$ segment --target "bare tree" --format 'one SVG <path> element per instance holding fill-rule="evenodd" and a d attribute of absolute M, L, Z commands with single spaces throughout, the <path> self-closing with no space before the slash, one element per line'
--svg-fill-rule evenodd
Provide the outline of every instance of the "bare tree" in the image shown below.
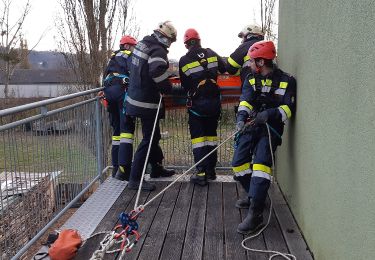
<path fill-rule="evenodd" d="M 274 14 L 275 8 L 275 4 L 276 0 L 260 0 L 261 4 L 261 16 L 262 28 L 265 33 L 265 39 L 270 40 L 276 40 L 277 36 L 275 32 L 274 31 L 274 26 L 276 25 L 275 20 L 275 12 Z"/>
<path fill-rule="evenodd" d="M 8 88 L 11 77 L 16 67 L 21 61 L 21 52 L 17 47 L 22 40 L 22 31 L 24 24 L 26 18 L 30 11 L 30 4 L 29 0 L 25 4 L 19 16 L 17 18 L 12 12 L 12 8 L 13 0 L 1 0 L 0 5 L 0 28 L 1 32 L 0 55 L 0 68 L 4 75 L 4 96 L 7 100 L 9 92 Z"/>
<path fill-rule="evenodd" d="M 104 69 L 111 51 L 114 45 L 114 37 L 119 33 L 130 33 L 136 37 L 138 34 L 139 28 L 136 23 L 133 15 L 133 9 L 131 0 L 59 0 L 61 8 L 61 15 L 57 20 L 56 24 L 58 28 L 60 38 L 58 42 L 59 47 L 65 57 L 67 64 L 74 72 L 80 83 L 79 90 L 84 90 L 98 85 L 100 81 L 100 75 Z"/>

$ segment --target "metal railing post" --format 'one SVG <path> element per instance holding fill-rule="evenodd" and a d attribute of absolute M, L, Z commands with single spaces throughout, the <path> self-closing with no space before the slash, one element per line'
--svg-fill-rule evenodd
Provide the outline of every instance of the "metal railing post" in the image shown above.
<path fill-rule="evenodd" d="M 102 126 L 102 121 L 100 105 L 100 97 L 97 97 L 95 104 L 95 118 L 96 124 L 95 128 L 96 142 L 96 146 L 97 172 L 100 177 L 100 181 L 102 184 L 104 180 L 102 175 L 103 165 L 103 158 L 102 149 L 103 145 L 102 136 L 102 129 L 101 124 Z"/>

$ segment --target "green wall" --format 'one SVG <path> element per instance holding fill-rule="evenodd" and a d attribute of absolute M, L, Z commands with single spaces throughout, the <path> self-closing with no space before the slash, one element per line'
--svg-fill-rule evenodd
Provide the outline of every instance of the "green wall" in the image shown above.
<path fill-rule="evenodd" d="M 289 123 L 284 134 L 283 143 L 277 153 L 277 177 L 282 190 L 288 201 L 292 211 L 316 259 L 375 259 L 375 64 L 375 2 L 371 0 L 344 1 L 334 0 L 280 0 L 279 21 L 278 63 L 282 69 L 296 76 L 298 93 L 296 117 Z"/>

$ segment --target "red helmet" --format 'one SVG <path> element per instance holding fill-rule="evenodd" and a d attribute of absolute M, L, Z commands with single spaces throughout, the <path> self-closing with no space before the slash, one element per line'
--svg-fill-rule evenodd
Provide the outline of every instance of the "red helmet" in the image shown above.
<path fill-rule="evenodd" d="M 131 36 L 129 35 L 125 35 L 124 37 L 123 35 L 120 41 L 120 45 L 128 44 L 131 45 L 135 45 L 137 44 L 137 40 Z"/>
<path fill-rule="evenodd" d="M 275 58 L 276 56 L 276 51 L 274 43 L 271 41 L 260 41 L 255 43 L 254 43 L 250 48 L 248 52 L 248 56 L 253 59 L 260 58 L 271 60 Z"/>
<path fill-rule="evenodd" d="M 194 29 L 192 28 L 189 29 L 187 29 L 184 35 L 184 43 L 185 43 L 190 40 L 193 39 L 201 40 L 200 39 L 199 33 Z"/>

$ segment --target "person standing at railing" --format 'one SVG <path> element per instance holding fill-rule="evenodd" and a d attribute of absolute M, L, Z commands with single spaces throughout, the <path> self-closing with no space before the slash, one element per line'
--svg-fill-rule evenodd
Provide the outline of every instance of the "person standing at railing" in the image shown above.
<path fill-rule="evenodd" d="M 228 73 L 234 75 L 240 75 L 241 81 L 243 83 L 246 77 L 251 71 L 249 65 L 249 57 L 247 53 L 250 47 L 255 43 L 264 39 L 264 33 L 259 25 L 255 24 L 249 24 L 242 29 L 238 35 L 238 37 L 242 39 L 241 44 L 237 48 L 228 58 L 226 66 Z"/>
<path fill-rule="evenodd" d="M 107 109 L 109 113 L 110 123 L 113 129 L 112 144 L 112 149 L 111 153 L 113 170 L 112 171 L 112 176 L 114 178 L 119 168 L 119 156 L 124 158 L 125 154 L 119 154 L 119 150 L 121 138 L 120 134 L 121 130 L 121 121 L 123 121 L 123 125 L 126 125 L 128 129 L 123 130 L 134 130 L 134 124 L 130 118 L 120 117 L 123 112 L 123 102 L 129 81 L 129 58 L 137 42 L 136 39 L 128 35 L 124 35 L 120 41 L 120 49 L 114 52 L 113 52 L 103 75 L 104 95 L 107 102 Z M 132 146 L 130 149 L 130 164 L 131 162 Z"/>
<path fill-rule="evenodd" d="M 144 37 L 136 46 L 131 59 L 130 72 L 130 82 L 128 92 L 126 98 L 126 115 L 137 117 L 141 119 L 143 138 L 137 148 L 131 170 L 128 186 L 129 189 L 138 189 L 142 175 L 142 171 L 144 166 L 147 153 L 150 142 L 151 146 L 149 161 L 151 165 L 151 177 L 167 177 L 172 176 L 175 172 L 171 170 L 166 170 L 162 165 L 163 153 L 159 145 L 159 141 L 161 137 L 159 123 L 159 119 L 164 117 L 164 105 L 160 109 L 159 117 L 156 118 L 159 105 L 160 95 L 171 91 L 172 86 L 168 78 L 170 74 L 168 70 L 169 66 L 168 56 L 167 58 L 168 50 L 172 43 L 176 41 L 177 31 L 170 21 L 166 21 L 159 24 L 152 35 Z M 150 191 L 155 189 L 155 185 L 149 182 L 143 181 L 142 186 L 142 190 Z M 156 124 L 154 135 L 152 141 L 151 138 L 155 120 Z"/>
<path fill-rule="evenodd" d="M 218 119 L 221 111 L 221 102 L 220 91 L 217 85 L 217 77 L 219 72 L 224 74 L 225 70 L 225 64 L 221 57 L 209 48 L 202 48 L 200 34 L 194 29 L 189 29 L 185 32 L 184 39 L 185 46 L 188 50 L 187 54 L 181 57 L 179 63 L 179 68 L 181 84 L 187 93 L 187 105 L 189 117 L 189 124 L 193 153 L 195 162 L 197 162 L 217 146 L 218 139 L 217 134 Z M 216 179 L 216 174 L 215 170 L 217 159 L 217 153 L 216 151 L 207 158 L 196 167 L 197 172 L 190 178 L 190 182 L 203 186 L 207 184 L 207 180 L 212 180 Z"/>
<path fill-rule="evenodd" d="M 273 155 L 275 153 L 277 146 L 281 144 L 281 138 L 284 128 L 284 124 L 295 113 L 296 91 L 296 82 L 294 77 L 280 70 L 272 61 L 276 56 L 275 46 L 272 41 L 262 41 L 256 43 L 250 47 L 248 54 L 250 58 L 249 63 L 251 70 L 243 84 L 237 116 L 236 130 L 241 131 L 237 141 L 237 147 L 235 150 L 232 163 L 233 170 L 238 180 L 248 193 L 247 197 L 236 202 L 236 207 L 243 208 L 249 208 L 248 215 L 238 227 L 237 231 L 242 234 L 248 234 L 254 232 L 262 225 L 263 219 L 263 213 L 265 201 L 272 177 Z M 252 123 L 249 127 L 245 127 L 248 121 Z M 253 163 L 252 168 L 250 162 L 253 157 Z"/>

